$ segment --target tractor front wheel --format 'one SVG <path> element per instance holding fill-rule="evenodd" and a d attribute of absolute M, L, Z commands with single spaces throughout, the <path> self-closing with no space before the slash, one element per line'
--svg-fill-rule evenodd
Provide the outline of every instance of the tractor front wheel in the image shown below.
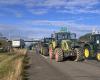
<path fill-rule="evenodd" d="M 75 48 L 75 56 L 74 61 L 79 61 L 83 60 L 83 57 L 81 48 Z"/>
<path fill-rule="evenodd" d="M 43 54 L 44 56 L 48 56 L 49 55 L 48 52 L 48 48 L 44 47 L 43 48 Z"/>
<path fill-rule="evenodd" d="M 63 61 L 64 55 L 63 57 L 63 52 L 61 48 L 56 48 L 54 52 L 55 56 L 55 58 L 56 62 L 60 62 Z"/>

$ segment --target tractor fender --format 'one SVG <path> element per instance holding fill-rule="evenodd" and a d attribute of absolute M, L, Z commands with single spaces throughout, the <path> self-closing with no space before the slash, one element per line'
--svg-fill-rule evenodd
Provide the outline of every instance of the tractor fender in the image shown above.
<path fill-rule="evenodd" d="M 93 46 L 91 44 L 87 43 L 82 46 L 83 48 L 88 47 L 91 51 L 93 48 Z"/>
<path fill-rule="evenodd" d="M 53 47 L 51 48 L 55 49 L 57 45 L 57 42 L 54 40 L 53 40 L 49 43 L 49 47 Z"/>
<path fill-rule="evenodd" d="M 52 44 L 53 49 L 55 49 L 55 48 L 57 44 L 55 40 L 54 41 L 53 39 Z"/>
<path fill-rule="evenodd" d="M 62 50 L 66 51 L 70 50 L 71 42 L 72 41 L 66 40 L 62 40 L 61 45 Z"/>

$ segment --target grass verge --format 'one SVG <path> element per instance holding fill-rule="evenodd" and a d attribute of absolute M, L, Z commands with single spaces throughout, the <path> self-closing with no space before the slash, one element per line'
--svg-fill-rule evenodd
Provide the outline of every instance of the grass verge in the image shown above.
<path fill-rule="evenodd" d="M 16 50 L 18 49 L 14 50 L 13 52 L 7 53 L 1 53 L 0 56 L 0 80 L 22 80 L 22 74 L 21 76 L 22 71 L 23 67 L 22 69 L 23 65 L 23 61 L 26 55 L 26 50 L 25 49 L 21 50 L 23 49 Z"/>

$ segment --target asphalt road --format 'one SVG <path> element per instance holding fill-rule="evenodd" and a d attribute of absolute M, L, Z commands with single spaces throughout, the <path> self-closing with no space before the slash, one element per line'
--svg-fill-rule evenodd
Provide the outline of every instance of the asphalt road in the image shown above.
<path fill-rule="evenodd" d="M 100 62 L 98 62 L 94 60 L 81 62 L 65 61 L 61 62 L 57 62 L 54 60 L 51 61 L 49 58 L 50 57 L 45 57 L 41 55 L 36 51 L 32 52 L 31 50 L 29 53 L 28 51 L 28 55 L 30 58 L 29 62 L 30 66 L 30 67 L 27 71 L 29 75 L 28 78 L 28 80 L 100 80 Z"/>

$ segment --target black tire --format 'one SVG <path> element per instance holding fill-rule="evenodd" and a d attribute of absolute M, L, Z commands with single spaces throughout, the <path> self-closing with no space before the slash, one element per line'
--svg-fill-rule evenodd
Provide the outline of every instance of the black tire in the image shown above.
<path fill-rule="evenodd" d="M 82 49 L 80 48 L 75 48 L 74 52 L 75 54 L 74 58 L 75 56 L 74 61 L 78 62 L 76 61 L 82 61 L 83 59 Z"/>
<path fill-rule="evenodd" d="M 62 49 L 60 48 L 56 48 L 54 52 L 55 56 L 55 60 L 58 62 L 64 61 L 63 60 L 64 57 Z"/>
<path fill-rule="evenodd" d="M 48 48 L 44 47 L 43 48 L 43 54 L 44 56 L 48 56 L 49 55 L 48 50 Z"/>

